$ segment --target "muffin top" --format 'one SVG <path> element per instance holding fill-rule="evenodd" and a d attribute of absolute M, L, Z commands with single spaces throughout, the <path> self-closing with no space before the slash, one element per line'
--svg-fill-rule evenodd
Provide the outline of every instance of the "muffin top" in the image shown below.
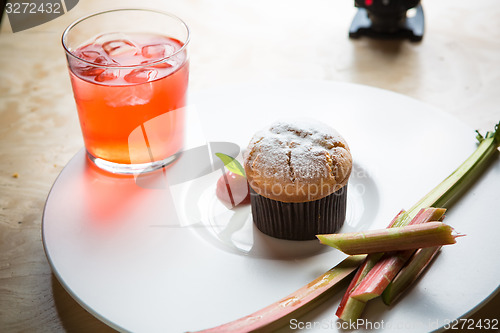
<path fill-rule="evenodd" d="M 255 192 L 267 198 L 283 202 L 306 202 L 320 199 L 338 190 L 347 184 L 352 168 L 352 159 L 348 145 L 338 132 L 332 128 L 318 121 L 307 119 L 299 119 L 291 121 L 279 121 L 256 133 L 251 140 L 244 154 L 244 166 L 249 184 Z"/>

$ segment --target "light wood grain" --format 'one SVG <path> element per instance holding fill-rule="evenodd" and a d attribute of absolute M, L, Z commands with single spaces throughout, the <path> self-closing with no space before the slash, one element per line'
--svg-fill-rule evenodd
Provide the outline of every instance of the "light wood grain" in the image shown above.
<path fill-rule="evenodd" d="M 359 83 L 399 92 L 436 106 L 455 116 L 473 128 L 490 129 L 500 120 L 500 65 L 500 7 L 497 0 L 445 0 L 424 2 L 426 17 L 426 34 L 422 43 L 367 40 L 352 41 L 347 38 L 347 30 L 355 10 L 350 0 L 284 1 L 267 1 L 195 0 L 177 1 L 141 1 L 141 6 L 157 8 L 173 12 L 184 18 L 193 30 L 191 90 L 196 91 L 213 86 L 253 80 L 290 79 L 319 79 Z M 108 332 L 112 330 L 91 315 L 73 300 L 52 274 L 43 251 L 40 229 L 44 203 L 52 184 L 66 163 L 83 146 L 60 38 L 63 29 L 76 18 L 101 9 L 127 6 L 135 1 L 110 1 L 82 0 L 70 13 L 33 29 L 13 34 L 5 18 L 0 32 L 0 332 Z M 499 318 L 500 295 L 491 299 L 472 318 Z"/>

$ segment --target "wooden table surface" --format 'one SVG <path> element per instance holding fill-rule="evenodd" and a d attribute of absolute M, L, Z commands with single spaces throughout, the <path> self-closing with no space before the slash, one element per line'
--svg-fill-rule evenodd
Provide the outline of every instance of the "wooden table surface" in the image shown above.
<path fill-rule="evenodd" d="M 317 79 L 359 83 L 399 92 L 440 108 L 474 128 L 485 130 L 491 129 L 500 119 L 500 7 L 498 0 L 455 0 L 423 1 L 426 18 L 426 34 L 421 44 L 402 41 L 348 40 L 347 31 L 355 11 L 352 0 L 279 1 L 259 0 L 224 0 L 154 1 L 142 0 L 139 5 L 170 11 L 185 19 L 192 31 L 192 60 L 190 90 L 196 91 L 215 86 L 254 80 L 293 79 Z M 88 313 L 73 300 L 52 274 L 43 250 L 40 230 L 43 207 L 51 186 L 66 163 L 83 145 L 60 38 L 64 28 L 77 18 L 95 11 L 137 4 L 133 1 L 112 1 L 82 0 L 72 11 L 54 20 L 23 32 L 13 33 L 5 16 L 0 31 L 0 332 L 106 332 L 112 330 Z M 500 294 L 487 302 L 472 318 L 499 318 Z"/>

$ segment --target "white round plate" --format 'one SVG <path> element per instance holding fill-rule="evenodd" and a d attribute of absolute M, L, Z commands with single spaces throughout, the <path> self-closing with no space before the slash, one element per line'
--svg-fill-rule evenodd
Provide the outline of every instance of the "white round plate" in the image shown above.
<path fill-rule="evenodd" d="M 343 259 L 344 255 L 315 241 L 299 242 L 278 240 L 264 235 L 253 227 L 249 205 L 228 209 L 215 198 L 215 184 L 221 173 L 220 169 L 210 170 L 215 161 L 179 162 L 166 170 L 139 177 L 112 176 L 97 170 L 89 164 L 82 149 L 66 166 L 55 183 L 48 197 L 43 218 L 43 239 L 46 253 L 55 274 L 71 295 L 86 309 L 111 326 L 122 331 L 143 332 L 182 332 L 214 327 L 252 313 L 282 298 L 311 281 Z M 349 186 L 348 213 L 343 231 L 384 228 L 400 209 L 409 208 L 457 167 L 477 147 L 474 131 L 445 113 L 413 99 L 387 91 L 359 85 L 319 81 L 289 81 L 266 83 L 249 83 L 202 92 L 192 96 L 188 113 L 186 149 L 201 149 L 206 142 L 233 142 L 243 149 L 255 131 L 281 117 L 310 117 L 319 119 L 337 129 L 350 144 L 354 160 L 354 168 Z M 498 236 L 500 228 L 496 214 L 499 204 L 500 163 L 496 159 L 476 184 L 448 211 L 445 221 L 467 236 L 459 239 L 457 244 L 443 248 L 431 267 L 403 299 L 390 309 L 377 299 L 369 303 L 363 316 L 366 330 L 378 328 L 390 331 L 421 332 L 439 330 L 448 322 L 471 313 L 498 290 L 500 269 Z M 287 332 L 297 328 L 333 332 L 341 330 L 335 314 L 342 292 L 306 314 L 287 323 L 281 331 Z"/>

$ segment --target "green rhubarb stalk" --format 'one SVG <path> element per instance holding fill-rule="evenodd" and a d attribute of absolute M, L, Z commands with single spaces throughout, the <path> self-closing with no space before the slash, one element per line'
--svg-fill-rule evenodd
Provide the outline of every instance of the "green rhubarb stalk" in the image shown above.
<path fill-rule="evenodd" d="M 234 333 L 253 332 L 257 331 L 262 332 L 271 332 L 276 329 L 285 324 L 284 320 L 292 315 L 296 317 L 300 311 L 307 305 L 307 310 L 319 304 L 324 297 L 320 299 L 319 296 L 339 285 L 354 272 L 366 257 L 364 254 L 357 256 L 350 256 L 331 269 L 308 284 L 282 299 L 260 310 L 249 315 L 225 324 L 212 328 L 200 331 L 197 333 L 218 333 L 229 332 Z"/>
<path fill-rule="evenodd" d="M 456 244 L 455 238 L 462 235 L 454 235 L 452 227 L 441 222 L 429 222 L 427 223 L 407 226 L 348 233 L 317 235 L 321 243 L 335 248 L 350 255 L 409 250 L 437 246 Z"/>
<path fill-rule="evenodd" d="M 407 290 L 412 283 L 420 276 L 441 248 L 440 246 L 436 247 L 430 247 L 417 250 L 402 269 L 398 273 L 391 283 L 387 287 L 382 294 L 382 300 L 386 305 L 390 305 Z"/>
<path fill-rule="evenodd" d="M 475 151 L 453 172 L 437 186 L 421 199 L 409 210 L 406 218 L 399 222 L 396 226 L 402 226 L 407 224 L 420 209 L 428 207 L 442 207 L 447 208 L 457 199 L 458 199 L 483 171 L 492 156 L 496 153 L 500 143 L 500 122 L 495 125 L 495 130 L 492 132 L 487 132 L 484 138 L 478 131 L 476 137 L 479 142 L 479 144 Z"/>

